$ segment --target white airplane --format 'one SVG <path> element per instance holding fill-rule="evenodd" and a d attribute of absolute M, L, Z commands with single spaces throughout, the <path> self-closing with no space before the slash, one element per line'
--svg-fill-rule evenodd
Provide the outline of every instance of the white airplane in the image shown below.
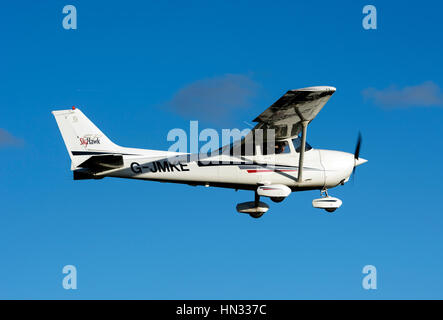
<path fill-rule="evenodd" d="M 209 154 L 187 154 L 174 152 L 129 148 L 118 146 L 109 139 L 78 109 L 53 111 L 56 120 L 71 159 L 71 168 L 75 180 L 90 179 L 100 179 L 104 177 L 113 177 L 188 184 L 194 186 L 199 185 L 255 191 L 254 201 L 237 204 L 237 211 L 248 214 L 254 218 L 259 218 L 270 208 L 267 204 L 260 201 L 260 197 L 267 197 L 276 202 L 281 202 L 294 191 L 320 190 L 321 198 L 312 200 L 313 207 L 332 212 L 342 205 L 342 201 L 328 195 L 327 190 L 346 183 L 357 166 L 368 161 L 359 157 L 361 137 L 359 136 L 354 154 L 338 151 L 314 149 L 306 141 L 307 126 L 315 117 L 336 90 L 334 87 L 319 86 L 293 90 L 289 91 L 253 121 L 258 123 L 243 139 Z"/>

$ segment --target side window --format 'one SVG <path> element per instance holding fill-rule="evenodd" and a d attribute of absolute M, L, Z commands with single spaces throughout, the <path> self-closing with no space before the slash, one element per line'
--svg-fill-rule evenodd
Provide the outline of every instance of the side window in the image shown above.
<path fill-rule="evenodd" d="M 274 146 L 272 150 L 272 147 L 268 148 L 268 146 L 266 142 L 262 145 L 262 154 L 264 155 L 281 154 L 285 154 L 290 153 L 290 150 L 289 145 L 287 141 L 276 141 Z"/>
<path fill-rule="evenodd" d="M 281 142 L 276 142 L 275 147 L 275 154 L 286 154 L 290 152 L 289 145 L 287 141 L 279 141 Z"/>
<path fill-rule="evenodd" d="M 239 143 L 233 143 L 230 149 L 230 155 L 233 156 L 252 156 L 256 155 L 256 148 L 254 143 L 249 141 L 249 140 L 244 139 Z"/>

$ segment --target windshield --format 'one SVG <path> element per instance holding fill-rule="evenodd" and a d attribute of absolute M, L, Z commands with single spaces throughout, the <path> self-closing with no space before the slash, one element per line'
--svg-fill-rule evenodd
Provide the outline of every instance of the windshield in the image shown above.
<path fill-rule="evenodd" d="M 298 137 L 292 140 L 293 144 L 294 147 L 297 153 L 301 152 L 300 151 L 301 143 L 301 139 L 302 138 Z M 305 151 L 308 151 L 312 149 L 312 148 L 307 141 L 305 147 Z"/>

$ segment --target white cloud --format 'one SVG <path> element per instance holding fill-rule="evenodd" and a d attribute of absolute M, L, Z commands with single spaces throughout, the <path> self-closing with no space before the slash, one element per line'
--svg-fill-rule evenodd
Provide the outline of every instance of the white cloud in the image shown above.
<path fill-rule="evenodd" d="M 246 75 L 236 74 L 227 74 L 222 76 L 200 80 L 192 83 L 179 90 L 167 104 L 171 109 L 181 115 L 183 115 L 187 118 L 198 118 L 217 122 L 224 119 L 232 114 L 236 110 L 246 108 L 251 105 L 251 99 L 255 97 L 258 89 L 259 85 Z"/>
<path fill-rule="evenodd" d="M 13 146 L 20 146 L 23 144 L 23 140 L 18 138 L 17 138 L 4 129 L 0 128 L 0 147 Z"/>
<path fill-rule="evenodd" d="M 415 86 L 408 86 L 401 88 L 394 86 L 384 89 L 366 88 L 362 93 L 365 98 L 372 100 L 377 104 L 381 106 L 393 108 L 412 107 L 423 107 L 436 106 L 443 107 L 443 95 L 442 91 L 438 85 L 431 81 L 428 81 Z"/>

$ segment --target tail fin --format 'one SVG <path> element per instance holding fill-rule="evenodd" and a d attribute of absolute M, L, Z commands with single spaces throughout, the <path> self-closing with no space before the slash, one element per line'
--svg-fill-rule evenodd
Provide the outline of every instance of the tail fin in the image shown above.
<path fill-rule="evenodd" d="M 120 147 L 115 144 L 100 131 L 79 109 L 73 108 L 74 109 L 52 111 L 57 123 L 72 162 L 71 169 L 72 170 L 76 169 L 78 165 L 94 155 L 105 154 L 111 154 L 119 151 Z"/>

